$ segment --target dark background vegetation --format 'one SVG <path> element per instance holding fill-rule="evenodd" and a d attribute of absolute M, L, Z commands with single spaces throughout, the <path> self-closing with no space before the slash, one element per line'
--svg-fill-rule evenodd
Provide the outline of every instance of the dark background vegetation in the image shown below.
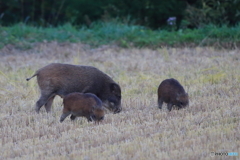
<path fill-rule="evenodd" d="M 117 19 L 123 22 L 147 27 L 154 29 L 165 28 L 167 24 L 167 19 L 170 17 L 177 17 L 176 28 L 174 29 L 185 28 L 198 28 L 208 24 L 234 26 L 240 21 L 240 0 L 162 0 L 100 0 L 25 0 L 0 0 L 0 24 L 3 26 L 9 26 L 21 22 L 37 26 L 49 27 L 61 25 L 68 23 L 78 26 L 85 25 L 90 27 L 93 22 L 100 21 L 108 21 L 113 19 Z"/>
<path fill-rule="evenodd" d="M 92 47 L 98 47 L 104 45 L 117 45 L 123 47 L 149 47 L 153 48 L 170 47 L 193 47 L 210 46 L 218 48 L 224 48 L 234 49 L 240 47 L 240 0 L 120 0 L 27 0 L 0 0 L 0 49 L 6 46 L 13 46 L 22 49 L 29 49 L 39 42 L 50 42 L 52 41 L 89 44 Z M 168 21 L 170 17 L 175 17 L 177 20 L 170 23 Z"/>

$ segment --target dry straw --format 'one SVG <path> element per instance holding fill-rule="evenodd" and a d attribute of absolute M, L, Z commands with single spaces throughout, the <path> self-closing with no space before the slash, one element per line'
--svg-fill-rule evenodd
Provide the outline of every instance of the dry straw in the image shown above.
<path fill-rule="evenodd" d="M 228 157 L 211 157 L 211 152 L 240 152 L 240 50 L 216 50 L 212 48 L 196 48 L 170 49 L 166 48 L 154 50 L 146 49 L 125 49 L 107 46 L 96 49 L 89 49 L 85 46 L 80 44 L 60 44 L 53 42 L 40 44 L 31 50 L 23 51 L 12 48 L 8 46 L 0 50 L 0 100 L 1 104 L 0 123 L 0 159 L 39 159 L 61 160 L 68 159 L 78 160 L 82 159 L 86 160 L 97 159 L 101 160 L 130 159 L 142 160 L 151 159 L 228 159 Z M 107 114 L 103 122 L 97 125 L 80 118 L 72 123 L 68 117 L 63 124 L 59 122 L 62 109 L 62 98 L 56 98 L 53 104 L 53 111 L 48 115 L 43 107 L 39 115 L 35 113 L 34 106 L 39 95 L 36 78 L 28 82 L 24 80 L 30 76 L 39 68 L 53 62 L 68 63 L 94 66 L 112 76 L 114 80 L 122 86 L 122 101 L 123 111 L 119 114 Z M 190 98 L 190 108 L 168 112 L 165 103 L 162 110 L 157 109 L 157 88 L 161 81 L 171 77 L 179 80 L 189 94 Z M 239 156 L 232 158 L 239 159 Z"/>

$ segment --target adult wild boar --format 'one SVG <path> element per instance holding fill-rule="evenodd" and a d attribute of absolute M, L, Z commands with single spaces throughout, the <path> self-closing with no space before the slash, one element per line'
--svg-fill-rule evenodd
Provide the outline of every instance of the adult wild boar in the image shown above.
<path fill-rule="evenodd" d="M 171 110 L 173 105 L 177 106 L 179 108 L 177 109 L 183 108 L 187 106 L 188 106 L 189 102 L 188 95 L 185 91 L 181 84 L 175 79 L 171 78 L 172 79 L 167 79 L 161 82 L 161 83 L 158 88 L 158 105 L 161 110 L 163 102 L 167 103 L 167 107 L 170 112 Z"/>
<path fill-rule="evenodd" d="M 55 96 L 58 95 L 63 98 L 68 94 L 74 92 L 88 93 L 92 93 L 102 100 L 104 107 L 115 113 L 119 113 L 122 110 L 121 105 L 121 89 L 119 85 L 115 82 L 106 74 L 94 67 L 90 66 L 85 66 L 66 64 L 56 63 L 52 63 L 36 71 L 32 77 L 26 79 L 27 81 L 37 75 L 37 80 L 41 93 L 40 99 L 36 102 L 36 107 L 35 109 L 38 114 L 40 109 L 44 105 L 47 112 L 51 111 L 51 106 L 53 102 Z"/>

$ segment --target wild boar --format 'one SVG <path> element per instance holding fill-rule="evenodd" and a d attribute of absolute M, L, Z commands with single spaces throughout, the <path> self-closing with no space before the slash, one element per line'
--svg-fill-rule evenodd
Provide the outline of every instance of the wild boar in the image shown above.
<path fill-rule="evenodd" d="M 104 119 L 104 109 L 102 106 L 102 102 L 98 97 L 93 94 L 89 93 L 83 93 L 75 92 L 67 95 L 63 98 L 63 104 L 64 106 L 62 116 L 61 114 L 60 122 L 63 122 L 65 118 L 71 114 L 70 119 L 73 120 L 77 117 L 82 116 L 82 117 L 86 117 L 89 122 L 92 121 L 98 122 Z"/>
<path fill-rule="evenodd" d="M 36 71 L 32 77 L 25 79 L 28 81 L 35 76 L 37 76 L 37 81 L 40 89 L 41 95 L 39 99 L 36 103 L 35 109 L 38 114 L 40 109 L 44 104 L 47 112 L 51 112 L 51 106 L 53 102 L 55 96 L 58 95 L 63 98 L 68 94 L 73 92 L 90 93 L 94 94 L 103 101 L 103 106 L 111 111 L 115 113 L 119 113 L 122 109 L 121 104 L 121 89 L 119 85 L 115 82 L 109 76 L 98 69 L 94 67 L 90 66 L 85 66 L 66 64 L 56 63 L 52 63 Z"/>
<path fill-rule="evenodd" d="M 171 110 L 173 105 L 177 106 L 179 108 L 177 109 L 183 108 L 187 106 L 188 106 L 189 102 L 188 94 L 185 91 L 181 84 L 175 79 L 171 78 L 172 79 L 167 79 L 161 82 L 161 83 L 158 88 L 158 106 L 161 110 L 163 102 L 167 103 L 167 107 L 170 112 Z"/>

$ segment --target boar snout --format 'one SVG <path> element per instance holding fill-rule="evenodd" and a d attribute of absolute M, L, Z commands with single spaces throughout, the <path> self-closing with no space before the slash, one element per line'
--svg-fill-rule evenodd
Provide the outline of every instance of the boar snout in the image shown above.
<path fill-rule="evenodd" d="M 110 102 L 110 107 L 113 108 L 113 113 L 116 114 L 120 112 L 121 112 L 122 109 L 121 104 L 119 104 L 117 105 L 116 103 L 112 102 Z"/>
<path fill-rule="evenodd" d="M 120 113 L 122 111 L 122 107 L 121 106 L 117 107 L 114 111 L 114 114 Z"/>
<path fill-rule="evenodd" d="M 103 107 L 106 108 L 106 109 L 111 111 L 115 114 L 116 114 L 122 111 L 122 108 L 120 103 L 119 105 L 116 101 L 112 102 L 111 103 L 111 99 L 110 101 L 108 100 L 103 103 Z"/>

